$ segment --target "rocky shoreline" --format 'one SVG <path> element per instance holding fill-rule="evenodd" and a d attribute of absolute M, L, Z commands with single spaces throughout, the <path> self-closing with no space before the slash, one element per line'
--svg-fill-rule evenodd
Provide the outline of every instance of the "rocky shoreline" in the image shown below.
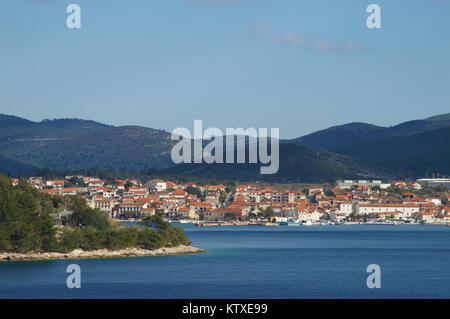
<path fill-rule="evenodd" d="M 137 248 L 129 248 L 117 250 L 102 249 L 90 251 L 85 251 L 78 249 L 68 253 L 51 252 L 41 253 L 32 252 L 28 253 L 0 253 L 0 261 L 15 261 L 38 260 L 76 259 L 99 258 L 116 258 L 133 257 L 156 256 L 174 255 L 195 254 L 205 252 L 205 250 L 190 246 L 181 245 L 173 247 L 165 247 L 152 250 L 149 250 Z"/>

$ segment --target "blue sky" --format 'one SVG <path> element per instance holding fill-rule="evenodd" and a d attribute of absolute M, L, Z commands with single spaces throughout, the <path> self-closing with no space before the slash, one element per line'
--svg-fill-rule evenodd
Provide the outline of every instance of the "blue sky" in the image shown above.
<path fill-rule="evenodd" d="M 193 129 L 193 119 L 202 119 L 204 127 L 279 127 L 281 138 L 292 138 L 331 126 L 356 121 L 368 122 L 379 125 L 394 125 L 404 121 L 450 112 L 450 0 L 377 1 L 351 0 L 160 0 L 3 0 L 0 7 L 0 112 L 37 120 L 48 118 L 73 117 L 95 120 L 115 125 L 141 125 L 170 131 L 178 126 Z M 382 11 L 382 29 L 370 30 L 366 27 L 366 6 L 372 3 L 380 4 Z M 82 12 L 82 29 L 75 30 L 66 28 L 66 7 L 72 3 L 80 4 Z"/>

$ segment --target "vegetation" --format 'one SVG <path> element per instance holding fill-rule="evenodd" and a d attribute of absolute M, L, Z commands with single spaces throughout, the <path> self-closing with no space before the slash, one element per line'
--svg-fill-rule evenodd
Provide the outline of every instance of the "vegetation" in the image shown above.
<path fill-rule="evenodd" d="M 391 170 L 400 176 L 415 178 L 416 177 L 425 177 L 450 176 L 450 149 L 447 144 L 450 139 L 450 127 L 445 128 L 409 136 L 392 137 L 368 142 L 363 142 L 342 147 L 335 151 L 356 158 L 373 165 Z"/>
<path fill-rule="evenodd" d="M 405 122 L 391 127 L 382 127 L 369 124 L 356 122 L 332 127 L 292 140 L 294 143 L 298 144 L 326 150 L 333 151 L 338 148 L 356 143 L 362 143 L 379 139 L 401 136 L 409 136 L 450 126 L 450 114 L 444 114 L 422 120 L 417 120 Z"/>
<path fill-rule="evenodd" d="M 121 171 L 134 172 L 147 171 L 151 168 L 163 168 L 173 165 L 170 156 L 170 151 L 175 142 L 170 140 L 170 133 L 164 131 L 136 126 L 128 126 L 114 127 L 95 122 L 76 119 L 66 119 L 37 122 L 28 121 L 20 118 L 0 114 L 0 154 L 11 160 L 16 160 L 35 167 L 48 167 L 60 170 L 73 170 L 88 169 L 92 167 L 101 167 L 113 171 Z M 32 173 L 28 170 L 24 171 L 25 167 L 21 167 L 23 173 Z"/>
<path fill-rule="evenodd" d="M 55 251 L 68 252 L 78 248 L 86 250 L 93 250 L 102 248 L 117 249 L 132 247 L 151 249 L 176 246 L 182 244 L 187 245 L 192 244 L 180 227 L 173 227 L 159 216 L 147 216 L 143 218 L 140 226 L 133 226 L 129 227 L 113 221 L 103 212 L 89 207 L 84 199 L 76 196 L 51 197 L 28 185 L 23 179 L 18 186 L 13 187 L 8 178 L 0 174 L 0 252 L 16 252 L 23 253 L 32 251 L 39 252 L 50 252 Z M 56 227 L 50 214 L 62 211 L 63 210 L 72 211 L 65 226 Z"/>
<path fill-rule="evenodd" d="M 450 154 L 447 145 L 450 138 L 450 122 L 448 114 L 427 119 L 407 122 L 391 127 L 380 127 L 364 123 L 352 123 L 325 129 L 297 139 L 281 141 L 280 150 L 280 169 L 276 175 L 260 175 L 260 164 L 186 164 L 174 165 L 170 157 L 170 151 L 175 142 L 170 140 L 170 134 L 164 131 L 135 126 L 114 127 L 95 122 L 76 119 L 69 119 L 34 122 L 19 118 L 0 114 L 0 171 L 6 174 L 15 175 L 26 173 L 33 174 L 35 168 L 41 168 L 34 174 L 48 177 L 56 171 L 41 169 L 46 166 L 61 172 L 68 171 L 99 171 L 103 174 L 86 174 L 100 177 L 109 181 L 138 175 L 144 179 L 156 177 L 167 178 L 180 182 L 193 181 L 198 184 L 231 181 L 253 182 L 260 181 L 271 183 L 332 183 L 337 179 L 367 179 L 374 178 L 385 179 L 429 177 L 439 173 L 443 176 L 450 176 Z M 102 167 L 102 169 L 90 169 L 93 167 Z"/>
<path fill-rule="evenodd" d="M 261 181 L 271 183 L 296 183 L 300 182 L 319 183 L 333 183 L 338 179 L 355 179 L 368 178 L 378 176 L 384 176 L 385 172 L 379 169 L 374 170 L 358 160 L 326 151 L 322 151 L 299 145 L 291 144 L 281 144 L 279 157 L 280 161 L 279 166 L 279 170 L 276 174 L 268 175 L 260 175 L 260 167 L 267 165 L 262 163 L 252 164 L 231 164 L 227 163 L 221 164 L 208 164 L 204 163 L 200 164 L 180 164 L 174 167 L 166 169 L 160 172 L 169 177 L 184 176 L 194 179 L 197 178 L 225 180 L 236 180 L 244 182 L 257 181 Z"/>

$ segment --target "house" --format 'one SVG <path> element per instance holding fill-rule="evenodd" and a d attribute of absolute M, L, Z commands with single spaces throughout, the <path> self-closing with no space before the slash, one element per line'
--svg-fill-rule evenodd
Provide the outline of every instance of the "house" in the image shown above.
<path fill-rule="evenodd" d="M 83 181 L 86 185 L 87 184 L 92 181 L 98 180 L 99 179 L 95 177 L 91 177 L 85 176 L 83 177 Z"/>
<path fill-rule="evenodd" d="M 314 194 L 319 194 L 323 193 L 323 187 L 321 186 L 310 186 L 309 189 L 309 196 L 316 195 Z"/>
<path fill-rule="evenodd" d="M 188 205 L 189 207 L 193 207 L 194 208 L 196 212 L 210 210 L 216 207 L 212 204 L 211 203 L 203 202 L 189 202 Z"/>
<path fill-rule="evenodd" d="M 439 198 L 426 198 L 425 200 L 432 203 L 436 206 L 441 206 L 442 204 L 441 199 Z"/>
<path fill-rule="evenodd" d="M 193 207 L 182 207 L 178 209 L 178 215 L 183 218 L 186 219 L 198 219 L 199 216 L 198 215 Z"/>
<path fill-rule="evenodd" d="M 43 182 L 43 181 L 42 177 L 31 177 L 27 180 L 29 180 L 30 185 L 34 187 L 39 190 L 42 190 Z"/>
<path fill-rule="evenodd" d="M 120 204 L 119 209 L 119 214 L 124 217 L 140 217 L 144 208 L 150 208 L 150 207 L 149 203 L 129 202 L 124 202 Z"/>
<path fill-rule="evenodd" d="M 152 190 L 156 190 L 157 192 L 164 191 L 167 189 L 167 184 L 163 180 L 157 179 L 153 179 L 149 181 L 145 184 Z"/>
<path fill-rule="evenodd" d="M 59 195 L 57 196 L 62 195 L 62 189 L 51 189 L 44 191 L 44 192 L 52 196 Z"/>
<path fill-rule="evenodd" d="M 416 195 L 414 193 L 410 192 L 405 192 L 402 194 L 402 198 L 405 199 L 413 199 Z"/>
<path fill-rule="evenodd" d="M 76 195 L 77 193 L 77 189 L 75 188 L 63 188 L 62 191 L 62 195 Z"/>
<path fill-rule="evenodd" d="M 95 208 L 107 213 L 111 216 L 112 216 L 112 212 L 117 202 L 110 198 L 98 197 L 100 198 L 96 198 L 93 202 L 93 208 Z"/>
<path fill-rule="evenodd" d="M 55 180 L 54 182 L 53 180 L 53 185 L 51 186 L 55 189 L 62 190 L 64 187 L 64 180 Z"/>
<path fill-rule="evenodd" d="M 223 220 L 223 214 L 222 212 L 217 210 L 218 209 L 210 209 L 203 211 L 203 220 L 206 221 L 219 221 Z"/>
<path fill-rule="evenodd" d="M 398 212 L 402 212 L 404 218 L 408 218 L 415 214 L 420 212 L 420 206 L 413 204 L 391 203 L 371 203 L 367 204 L 358 204 L 356 207 L 356 213 L 365 215 L 369 214 L 390 213 Z"/>
<path fill-rule="evenodd" d="M 155 208 L 151 208 L 152 207 L 148 208 L 143 208 L 142 211 L 142 215 L 145 216 L 151 216 L 156 214 L 156 212 Z"/>
<path fill-rule="evenodd" d="M 184 199 L 187 195 L 188 194 L 185 190 L 181 189 L 179 189 L 172 192 L 172 196 L 179 199 Z"/>
<path fill-rule="evenodd" d="M 431 211 L 429 212 L 424 212 L 421 214 L 422 218 L 422 222 L 427 223 L 433 223 L 435 221 L 435 217 Z"/>
<path fill-rule="evenodd" d="M 353 204 L 350 202 L 343 202 L 339 204 L 339 212 L 337 213 L 345 214 L 343 215 L 348 216 L 352 214 L 353 212 Z"/>
<path fill-rule="evenodd" d="M 221 195 L 214 191 L 208 191 L 206 195 L 205 196 L 205 201 L 210 203 L 217 204 L 219 203 L 219 196 Z"/>
<path fill-rule="evenodd" d="M 408 188 L 411 189 L 419 190 L 423 188 L 422 187 L 419 183 L 415 182 L 409 182 L 407 185 Z"/>
<path fill-rule="evenodd" d="M 405 189 L 407 186 L 405 182 L 403 181 L 393 181 L 391 184 L 392 187 L 396 188 L 400 188 Z"/>
<path fill-rule="evenodd" d="M 382 188 L 382 184 L 381 180 L 340 180 L 336 181 L 336 186 L 342 189 L 349 189 L 355 187 L 361 186 L 372 187 L 378 187 Z"/>
<path fill-rule="evenodd" d="M 316 210 L 311 210 L 307 209 L 299 213 L 298 218 L 303 222 L 319 222 L 321 217 L 324 214 Z"/>
<path fill-rule="evenodd" d="M 101 187 L 105 184 L 104 181 L 100 180 L 90 180 L 88 184 L 88 187 L 93 188 L 97 187 Z"/>

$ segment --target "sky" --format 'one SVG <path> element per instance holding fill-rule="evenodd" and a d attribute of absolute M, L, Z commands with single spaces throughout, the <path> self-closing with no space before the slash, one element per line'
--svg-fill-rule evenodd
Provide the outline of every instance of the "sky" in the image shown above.
<path fill-rule="evenodd" d="M 293 138 L 332 126 L 353 122 L 365 122 L 385 126 L 450 112 L 450 0 L 169 0 L 2 0 L 0 6 L 0 113 L 11 114 L 33 120 L 74 117 L 94 120 L 113 125 L 138 125 L 171 131 L 179 126 L 193 130 L 193 120 L 203 119 L 203 127 L 234 128 L 280 128 L 280 138 Z M 369 29 L 366 24 L 368 4 L 377 3 L 381 9 L 381 29 Z M 68 29 L 66 8 L 73 2 L 81 7 L 81 29 Z"/>

